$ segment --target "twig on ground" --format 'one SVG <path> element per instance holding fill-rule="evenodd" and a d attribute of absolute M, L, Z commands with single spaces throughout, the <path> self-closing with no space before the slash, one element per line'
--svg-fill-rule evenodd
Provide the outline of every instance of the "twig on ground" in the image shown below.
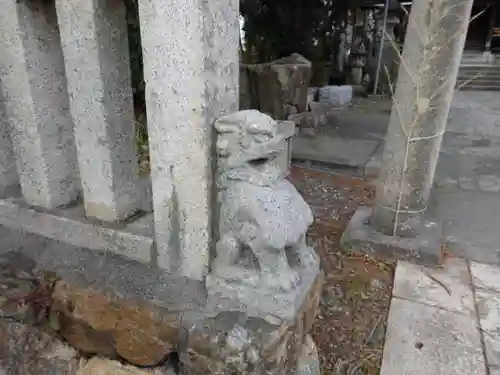
<path fill-rule="evenodd" d="M 373 336 L 380 324 L 383 320 L 383 316 L 381 315 L 380 315 L 377 320 L 370 333 L 365 340 L 365 345 L 371 340 Z"/>

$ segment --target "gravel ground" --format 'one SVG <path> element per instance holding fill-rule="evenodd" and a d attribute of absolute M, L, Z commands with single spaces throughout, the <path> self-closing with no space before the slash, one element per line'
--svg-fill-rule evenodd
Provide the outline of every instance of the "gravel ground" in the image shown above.
<path fill-rule="evenodd" d="M 379 375 L 389 307 L 394 269 L 395 264 L 371 258 L 362 254 L 343 251 L 340 246 L 340 238 L 347 223 L 354 212 L 359 205 L 370 205 L 374 195 L 374 190 L 369 182 L 347 175 L 337 175 L 294 166 L 291 172 L 290 179 L 310 205 L 315 215 L 315 222 L 309 232 L 309 241 L 321 257 L 322 265 L 326 275 L 320 313 L 316 320 L 313 333 L 320 352 L 322 373 L 326 375 Z"/>

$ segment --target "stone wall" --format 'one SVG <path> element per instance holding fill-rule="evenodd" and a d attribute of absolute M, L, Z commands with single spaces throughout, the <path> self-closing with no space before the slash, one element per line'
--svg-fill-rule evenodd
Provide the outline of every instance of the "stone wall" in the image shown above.
<path fill-rule="evenodd" d="M 170 295 L 171 300 L 143 299 L 139 293 L 133 296 L 130 288 L 127 294 L 110 283 L 109 288 L 100 288 L 76 281 L 83 278 L 77 277 L 65 282 L 45 264 L 37 262 L 24 251 L 11 251 L 0 256 L 0 359 L 0 370 L 9 375 L 12 368 L 24 366 L 19 374 L 94 374 L 91 369 L 100 368 L 103 374 L 174 374 L 178 373 L 201 374 L 226 374 L 230 358 L 245 358 L 232 364 L 241 374 L 288 374 L 299 366 L 315 365 L 313 348 L 307 338 L 318 307 L 321 290 L 322 276 L 319 272 L 298 302 L 298 310 L 289 309 L 290 318 L 281 318 L 274 315 L 262 315 L 235 310 L 220 311 L 210 306 L 223 306 L 224 300 L 204 302 L 204 293 L 200 290 L 198 303 L 194 303 L 196 290 L 190 287 L 176 297 Z M 250 364 L 257 359 L 263 366 L 251 370 Z M 167 293 L 178 289 L 173 282 L 166 286 Z M 169 365 L 174 358 L 177 368 Z"/>
<path fill-rule="evenodd" d="M 290 139 L 295 131 L 295 123 L 284 121 L 291 111 L 306 111 L 310 63 L 297 55 L 262 66 L 248 67 L 252 97 L 260 111 L 238 112 L 238 0 L 191 1 L 139 0 L 151 167 L 151 176 L 143 182 L 138 173 L 124 3 L 104 0 L 15 2 L 0 0 L 0 78 L 1 84 L 0 225 L 0 373 L 25 375 L 38 374 L 222 374 L 275 375 L 317 371 L 318 360 L 309 333 L 318 307 L 323 276 L 316 253 L 305 242 L 306 231 L 313 220 L 311 210 L 285 176 L 288 168 Z M 247 262 L 252 254 L 257 263 Z"/>
<path fill-rule="evenodd" d="M 125 5 L 119 1 L 44 1 L 15 2 L 0 0 L 0 47 L 1 115 L 0 195 L 8 199 L 0 206 L 0 224 L 36 233 L 72 244 L 100 251 L 106 250 L 202 281 L 209 268 L 213 208 L 212 185 L 213 164 L 211 156 L 213 144 L 212 124 L 216 117 L 238 110 L 238 0 L 204 1 L 198 4 L 184 3 L 138 1 L 144 63 L 151 177 L 142 182 L 138 171 Z"/>

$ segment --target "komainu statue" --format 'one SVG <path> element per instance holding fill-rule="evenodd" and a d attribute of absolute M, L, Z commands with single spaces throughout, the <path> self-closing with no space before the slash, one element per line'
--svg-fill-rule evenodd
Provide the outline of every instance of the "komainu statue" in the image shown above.
<path fill-rule="evenodd" d="M 292 184 L 286 180 L 275 162 L 276 155 L 285 148 L 285 137 L 279 133 L 278 123 L 270 117 L 255 110 L 245 110 L 220 118 L 215 125 L 218 136 L 217 144 L 218 164 L 218 200 L 220 211 L 216 256 L 212 265 L 212 275 L 229 282 L 242 282 L 259 289 L 273 289 L 285 292 L 292 290 L 300 281 L 300 271 L 306 263 L 317 262 L 315 251 L 306 245 L 305 234 L 313 219 L 311 210 Z"/>

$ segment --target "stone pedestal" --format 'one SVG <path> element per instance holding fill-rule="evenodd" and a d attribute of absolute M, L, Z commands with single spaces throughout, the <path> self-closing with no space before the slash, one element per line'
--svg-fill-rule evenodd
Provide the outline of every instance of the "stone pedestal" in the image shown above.
<path fill-rule="evenodd" d="M 272 288 L 262 288 L 260 284 L 252 285 L 245 285 L 237 282 L 237 279 L 230 280 L 213 275 L 207 276 L 207 305 L 209 309 L 220 312 L 225 311 L 243 311 L 252 316 L 264 317 L 269 316 L 275 316 L 285 320 L 294 320 L 304 304 L 309 305 L 305 308 L 313 315 L 309 320 L 314 319 L 316 305 L 319 301 L 322 278 L 322 274 L 319 265 L 319 259 L 311 248 L 310 258 L 300 266 L 296 268 L 300 282 L 288 292 L 280 292 Z"/>
<path fill-rule="evenodd" d="M 138 165 L 135 147 L 135 133 L 126 19 L 124 3 L 120 1 L 94 0 L 75 1 L 57 0 L 56 4 L 70 98 L 71 112 L 74 123 L 80 173 L 83 188 L 86 216 L 109 222 L 123 220 L 135 213 L 139 207 Z"/>
<path fill-rule="evenodd" d="M 208 298 L 207 303 L 208 312 L 214 310 L 218 314 L 212 319 L 204 320 L 192 328 L 188 344 L 189 360 L 182 360 L 191 374 L 205 374 L 207 367 L 211 369 L 211 374 L 224 374 L 230 371 L 241 374 L 257 375 L 272 374 L 284 374 L 319 375 L 319 363 L 314 342 L 309 335 L 319 306 L 323 276 L 319 268 L 319 259 L 313 256 L 309 263 L 303 265 L 299 271 L 300 281 L 296 288 L 286 293 L 282 293 L 257 287 L 253 288 L 237 283 L 232 283 L 214 276 L 208 276 L 207 283 Z M 238 361 L 231 360 L 239 357 Z"/>
<path fill-rule="evenodd" d="M 72 120 L 70 115 L 64 64 L 58 28 L 56 11 L 52 3 L 40 0 L 18 2 L 9 0 L 0 0 L 0 51 L 0 65 L 2 86 L 7 116 L 11 127 L 11 136 L 18 167 L 19 177 L 23 195 L 27 203 L 49 209 L 71 203 L 78 198 L 80 189 Z"/>
<path fill-rule="evenodd" d="M 370 249 L 376 249 L 381 242 L 391 241 L 404 251 L 406 238 L 419 238 L 423 236 L 422 228 L 429 224 L 424 217 L 427 207 L 443 135 L 445 128 L 459 67 L 472 5 L 472 0 L 457 4 L 453 1 L 442 1 L 437 4 L 429 0 L 416 2 L 411 11 L 403 55 L 404 63 L 399 71 L 398 82 L 385 145 L 381 174 L 377 186 L 377 196 L 373 214 L 369 220 L 370 227 L 353 224 L 344 235 L 344 245 L 365 243 Z M 440 259 L 440 241 L 436 238 L 426 241 L 434 244 L 435 259 Z M 380 234 L 375 240 L 370 231 L 375 231 Z M 401 241 L 394 241 L 399 237 Z M 418 254 L 419 250 L 413 251 Z"/>

